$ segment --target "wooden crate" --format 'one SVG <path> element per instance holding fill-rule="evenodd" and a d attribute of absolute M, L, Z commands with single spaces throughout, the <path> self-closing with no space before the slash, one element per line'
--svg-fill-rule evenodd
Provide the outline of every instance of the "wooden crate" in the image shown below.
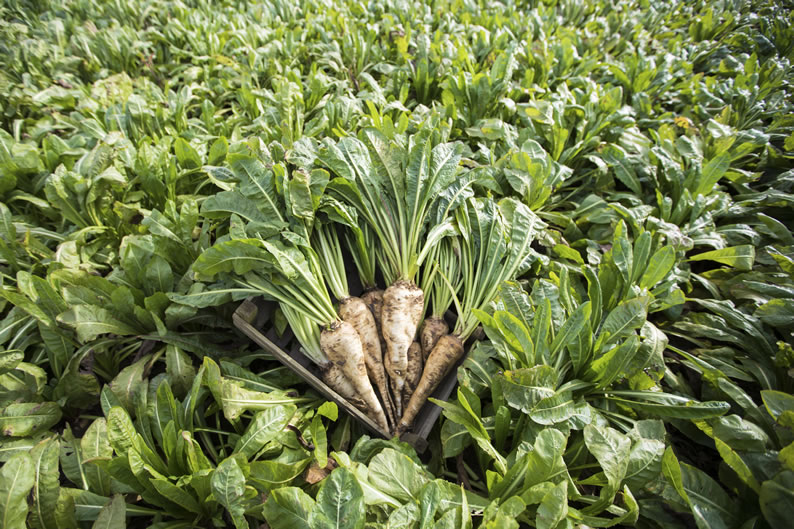
<path fill-rule="evenodd" d="M 328 386 L 321 379 L 315 365 L 300 351 L 300 347 L 289 329 L 284 332 L 283 336 L 279 337 L 270 322 L 276 304 L 259 298 L 252 298 L 244 301 L 232 315 L 235 326 L 258 345 L 271 354 L 280 362 L 297 374 L 319 393 L 346 412 L 373 434 L 387 439 L 391 437 L 388 432 L 383 431 L 376 423 Z M 428 437 L 441 412 L 440 407 L 428 401 L 415 419 L 412 431 L 403 434 L 400 439 L 409 443 L 420 453 L 426 449 Z M 430 397 L 445 401 L 448 400 L 455 386 L 457 369 L 455 367 L 446 377 Z"/>

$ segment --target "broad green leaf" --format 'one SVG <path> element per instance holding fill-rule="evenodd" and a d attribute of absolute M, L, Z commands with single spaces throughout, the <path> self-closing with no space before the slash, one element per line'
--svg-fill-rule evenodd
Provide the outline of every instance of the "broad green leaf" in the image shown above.
<path fill-rule="evenodd" d="M 724 414 L 731 408 L 727 402 L 717 401 L 699 402 L 694 400 L 665 393 L 624 391 L 612 392 L 616 397 L 610 396 L 610 400 L 642 412 L 667 418 L 674 418 L 695 420 L 713 418 Z"/>
<path fill-rule="evenodd" d="M 288 485 L 301 476 L 306 468 L 313 459 L 307 458 L 297 461 L 288 463 L 272 460 L 255 461 L 250 464 L 250 472 L 249 481 L 259 488 L 269 491 Z"/>
<path fill-rule="evenodd" d="M 794 472 L 789 470 L 782 472 L 770 480 L 764 481 L 761 485 L 761 491 L 759 497 L 760 507 L 764 517 L 771 527 L 785 527 L 790 524 L 791 518 L 791 509 L 794 504 Z"/>
<path fill-rule="evenodd" d="M 147 363 L 151 357 L 147 356 L 122 369 L 109 385 L 110 390 L 112 391 L 122 405 L 128 412 L 132 412 L 136 406 L 139 393 L 146 391 L 146 386 L 143 379 Z"/>
<path fill-rule="evenodd" d="M 789 394 L 781 391 L 771 390 L 763 390 L 761 394 L 762 399 L 767 410 L 772 417 L 777 420 L 786 412 L 794 412 L 794 395 Z"/>
<path fill-rule="evenodd" d="M 226 379 L 222 379 L 221 384 L 221 394 L 216 396 L 222 406 L 224 414 L 228 420 L 236 419 L 245 411 L 252 411 L 265 410 L 271 407 L 279 407 L 301 401 L 293 397 L 288 397 L 284 391 L 273 391 L 269 393 L 247 390 L 236 383 Z"/>
<path fill-rule="evenodd" d="M 109 503 L 101 509 L 95 521 L 92 526 L 92 529 L 126 529 L 126 504 L 122 495 L 115 495 Z"/>
<path fill-rule="evenodd" d="M 24 360 L 24 353 L 21 351 L 6 351 L 1 353 L 0 354 L 0 375 L 5 374 L 15 369 L 18 364 Z"/>
<path fill-rule="evenodd" d="M 510 281 L 505 281 L 499 288 L 500 299 L 509 313 L 510 313 L 519 319 L 525 328 L 532 329 L 533 311 L 529 296 L 525 290 L 517 283 Z"/>
<path fill-rule="evenodd" d="M 321 416 L 315 414 L 310 425 L 310 429 L 314 446 L 314 454 L 320 468 L 325 468 L 327 464 L 327 455 L 328 445 L 326 429 L 322 422 Z"/>
<path fill-rule="evenodd" d="M 630 334 L 644 324 L 647 316 L 647 310 L 650 300 L 646 297 L 639 297 L 622 302 L 607 315 L 599 331 L 598 341 L 596 346 L 596 350 L 615 342 L 620 339 Z"/>
<path fill-rule="evenodd" d="M 421 516 L 419 505 L 415 502 L 409 502 L 402 505 L 391 513 L 388 519 L 387 527 L 397 529 L 410 529 L 416 527 L 420 519 L 420 514 Z"/>
<path fill-rule="evenodd" d="M 623 483 L 636 490 L 660 476 L 662 472 L 662 460 L 665 449 L 665 444 L 664 439 L 640 437 L 632 443 L 628 459 L 626 474 L 624 478 Z"/>
<path fill-rule="evenodd" d="M 84 464 L 84 476 L 91 490 L 97 494 L 106 495 L 110 495 L 110 478 L 104 470 L 96 464 L 90 464 L 90 460 L 96 460 L 109 459 L 113 454 L 113 450 L 108 439 L 107 424 L 105 418 L 98 418 L 89 426 L 80 442 L 82 456 Z"/>
<path fill-rule="evenodd" d="M 550 354 L 551 358 L 555 358 L 557 354 L 562 348 L 566 344 L 571 340 L 578 335 L 582 328 L 585 324 L 585 320 L 590 318 L 590 302 L 588 301 L 578 306 L 561 327 L 554 338 L 550 348 Z M 535 344 L 539 344 L 536 340 Z"/>
<path fill-rule="evenodd" d="M 201 514 L 202 510 L 201 506 L 195 498 L 188 492 L 182 488 L 163 479 L 151 479 L 150 481 L 155 490 L 163 497 L 184 509 L 192 513 Z"/>
<path fill-rule="evenodd" d="M 296 411 L 295 405 L 284 405 L 271 407 L 256 414 L 243 435 L 238 439 L 233 452 L 241 454 L 248 460 L 259 451 L 266 444 L 273 439 L 280 433 L 290 420 Z"/>
<path fill-rule="evenodd" d="M 402 502 L 408 502 L 418 498 L 419 491 L 429 479 L 425 471 L 407 456 L 391 448 L 386 448 L 374 457 L 368 465 L 370 483 L 387 494 Z"/>
<path fill-rule="evenodd" d="M 270 260 L 257 239 L 243 239 L 241 240 L 232 240 L 215 244 L 200 255 L 193 267 L 196 272 L 202 276 L 211 278 L 222 272 L 231 273 L 242 275 L 252 270 L 261 271 L 269 268 Z"/>
<path fill-rule="evenodd" d="M 695 255 L 689 258 L 690 261 L 696 261 L 709 260 L 718 262 L 740 270 L 748 271 L 752 269 L 755 258 L 755 248 L 749 244 L 721 249 L 709 251 Z"/>
<path fill-rule="evenodd" d="M 567 482 L 560 482 L 551 489 L 543 498 L 537 510 L 536 518 L 535 522 L 537 529 L 554 529 L 563 520 L 568 516 L 568 507 Z"/>
<path fill-rule="evenodd" d="M 237 529 L 247 529 L 249 526 L 244 516 L 245 508 L 244 502 L 245 484 L 245 477 L 235 458 L 230 457 L 223 460 L 214 471 L 211 478 L 211 484 L 212 494 L 216 501 L 217 501 L 228 510 Z"/>
<path fill-rule="evenodd" d="M 223 136 L 222 136 L 215 140 L 210 148 L 207 164 L 211 166 L 215 166 L 221 163 L 225 158 L 227 154 L 229 145 L 227 139 Z"/>
<path fill-rule="evenodd" d="M 632 335 L 621 344 L 604 353 L 593 361 L 590 367 L 595 375 L 594 380 L 598 383 L 598 387 L 605 388 L 612 384 L 615 380 L 632 374 L 632 366 L 640 344 L 639 340 L 636 335 Z"/>
<path fill-rule="evenodd" d="M 0 433 L 5 436 L 14 437 L 27 437 L 46 430 L 58 423 L 62 415 L 60 407 L 55 402 L 45 402 L 41 403 L 13 403 L 0 410 Z"/>
<path fill-rule="evenodd" d="M 691 510 L 699 529 L 711 529 L 735 527 L 739 520 L 737 516 L 736 505 L 720 486 L 704 472 L 685 463 L 681 463 L 681 473 L 682 485 L 686 493 Z"/>
<path fill-rule="evenodd" d="M 338 418 L 338 409 L 337 404 L 331 401 L 328 401 L 321 404 L 317 410 L 317 414 L 328 418 L 332 421 L 336 421 Z"/>
<path fill-rule="evenodd" d="M 684 488 L 682 478 L 682 474 L 679 461 L 670 445 L 665 450 L 662 460 L 662 471 L 664 476 L 684 501 L 688 503 L 689 501 L 686 490 Z"/>
<path fill-rule="evenodd" d="M 188 393 L 196 375 L 196 369 L 192 364 L 190 356 L 181 349 L 174 345 L 169 344 L 166 348 L 166 371 L 168 375 L 171 387 L 176 395 L 180 398 Z"/>
<path fill-rule="evenodd" d="M 606 496 L 602 491 L 601 502 L 610 502 L 618 490 L 627 472 L 631 447 L 631 439 L 614 429 L 606 426 L 598 426 L 590 424 L 584 428 L 584 440 L 589 451 L 598 461 L 607 479 L 609 492 Z"/>
<path fill-rule="evenodd" d="M 664 246 L 655 252 L 651 257 L 641 276 L 638 284 L 642 288 L 652 288 L 658 283 L 663 280 L 672 269 L 675 263 L 676 254 L 672 246 Z"/>
<path fill-rule="evenodd" d="M 693 196 L 710 194 L 717 183 L 725 174 L 730 166 L 730 157 L 726 154 L 720 154 L 704 165 L 701 171 L 700 176 L 695 185 L 691 190 Z"/>
<path fill-rule="evenodd" d="M 314 529 L 309 523 L 310 515 L 315 506 L 315 501 L 301 489 L 293 487 L 286 487 L 273 490 L 264 505 L 264 516 L 272 529 Z"/>
<path fill-rule="evenodd" d="M 437 481 L 432 481 L 425 485 L 420 493 L 419 506 L 420 504 L 420 529 L 433 526 L 432 525 L 441 502 L 441 495 L 442 493 Z"/>
<path fill-rule="evenodd" d="M 35 482 L 34 464 L 29 454 L 19 452 L 4 464 L 0 470 L 0 524 L 5 529 L 25 529 L 28 510 L 27 497 Z"/>
<path fill-rule="evenodd" d="M 761 319 L 765 323 L 774 327 L 791 327 L 794 323 L 794 299 L 772 299 L 756 309 L 754 316 Z"/>
<path fill-rule="evenodd" d="M 58 316 L 58 321 L 74 328 L 77 332 L 79 339 L 84 342 L 90 341 L 103 334 L 113 334 L 127 336 L 142 334 L 141 330 L 130 325 L 116 318 L 112 311 L 93 305 L 76 305 Z"/>
<path fill-rule="evenodd" d="M 241 154 L 228 154 L 227 161 L 241 182 L 240 191 L 247 197 L 255 199 L 258 208 L 264 215 L 265 219 L 274 218 L 283 223 L 283 207 L 278 199 L 279 195 L 275 191 L 273 170 L 268 168 L 261 162 L 255 158 Z"/>
<path fill-rule="evenodd" d="M 55 529 L 57 525 L 55 514 L 60 488 L 59 457 L 60 445 L 57 438 L 48 438 L 34 446 L 30 453 L 33 462 L 34 482 L 31 498 L 29 524 L 34 529 Z"/>
<path fill-rule="evenodd" d="M 760 486 L 753 474 L 751 470 L 736 451 L 729 445 L 720 439 L 714 438 L 717 450 L 725 463 L 734 471 L 741 480 L 757 493 L 760 493 Z"/>
<path fill-rule="evenodd" d="M 497 311 L 494 315 L 494 320 L 503 337 L 508 344 L 517 354 L 522 360 L 525 365 L 530 365 L 534 356 L 534 349 L 528 329 L 517 317 L 506 311 Z"/>
<path fill-rule="evenodd" d="M 761 452 L 765 451 L 770 441 L 768 436 L 762 427 L 748 420 L 743 419 L 736 415 L 729 415 L 716 418 L 710 422 L 713 435 L 737 450 Z"/>
<path fill-rule="evenodd" d="M 350 471 L 344 468 L 337 468 L 323 482 L 317 497 L 315 510 L 322 512 L 330 523 L 328 527 L 336 529 L 363 529 L 365 520 L 364 498 L 362 489 L 355 477 Z"/>
<path fill-rule="evenodd" d="M 129 449 L 133 446 L 133 442 L 137 434 L 136 430 L 128 413 L 123 407 L 117 406 L 113 406 L 107 414 L 107 423 L 108 439 L 116 454 L 122 456 L 127 454 Z"/>

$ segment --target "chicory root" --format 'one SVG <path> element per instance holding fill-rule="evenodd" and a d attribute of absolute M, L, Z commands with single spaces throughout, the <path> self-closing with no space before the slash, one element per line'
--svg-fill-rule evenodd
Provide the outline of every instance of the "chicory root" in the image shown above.
<path fill-rule="evenodd" d="M 343 321 L 336 321 L 322 331 L 320 339 L 322 350 L 330 361 L 338 365 L 368 409 L 370 417 L 385 431 L 389 431 L 389 427 L 383 410 L 376 396 L 367 374 L 362 343 L 357 331 L 350 323 Z"/>
<path fill-rule="evenodd" d="M 427 399 L 450 370 L 463 355 L 464 351 L 463 343 L 456 335 L 448 334 L 440 338 L 427 360 L 420 381 L 406 406 L 399 423 L 396 434 L 399 435 L 408 430 Z"/>
<path fill-rule="evenodd" d="M 424 296 L 422 290 L 410 281 L 398 280 L 388 287 L 384 293 L 381 313 L 382 327 L 382 332 L 386 347 L 384 354 L 384 363 L 389 376 L 397 414 L 399 417 L 402 409 L 402 397 L 408 366 L 408 350 L 414 340 L 422 314 L 424 302 Z"/>
<path fill-rule="evenodd" d="M 423 362 L 421 346 L 418 342 L 413 342 L 409 348 L 408 353 L 408 365 L 406 378 L 402 396 L 402 403 L 403 409 L 407 405 L 421 378 L 423 367 Z"/>
<path fill-rule="evenodd" d="M 394 411 L 390 396 L 388 382 L 383 362 L 380 338 L 373 313 L 362 299 L 357 297 L 349 297 L 340 301 L 339 312 L 341 319 L 351 324 L 357 331 L 361 341 L 367 373 L 379 392 L 390 425 L 396 425 Z"/>
<path fill-rule="evenodd" d="M 425 319 L 421 333 L 421 342 L 423 358 L 426 361 L 439 339 L 443 336 L 449 333 L 449 326 L 443 318 L 432 316 Z"/>

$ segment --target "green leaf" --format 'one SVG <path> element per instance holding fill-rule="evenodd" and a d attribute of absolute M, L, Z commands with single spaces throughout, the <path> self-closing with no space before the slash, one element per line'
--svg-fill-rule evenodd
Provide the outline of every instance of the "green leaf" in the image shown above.
<path fill-rule="evenodd" d="M 336 421 L 338 418 L 338 409 L 337 404 L 331 401 L 327 401 L 322 404 L 317 410 L 317 414 L 328 418 L 332 421 Z"/>
<path fill-rule="evenodd" d="M 755 248 L 751 245 L 743 245 L 709 251 L 690 257 L 689 260 L 693 261 L 712 260 L 730 266 L 739 270 L 746 271 L 752 270 L 753 265 L 755 258 Z"/>
<path fill-rule="evenodd" d="M 735 527 L 738 521 L 735 515 L 735 505 L 721 487 L 711 478 L 703 472 L 685 463 L 679 463 L 673 452 L 672 447 L 668 447 L 663 457 L 662 466 L 664 475 L 691 510 L 699 529 L 726 529 L 730 527 Z"/>
<path fill-rule="evenodd" d="M 221 163 L 222 163 L 226 156 L 228 151 L 228 142 L 224 135 L 215 140 L 210 148 L 207 164 L 211 166 L 216 166 Z"/>
<path fill-rule="evenodd" d="M 126 504 L 122 495 L 115 495 L 111 501 L 101 509 L 91 529 L 126 529 Z"/>
<path fill-rule="evenodd" d="M 294 405 L 284 405 L 271 407 L 256 414 L 243 435 L 238 439 L 233 452 L 241 454 L 247 459 L 253 457 L 262 447 L 273 439 L 283 430 L 297 410 Z"/>
<path fill-rule="evenodd" d="M 336 468 L 323 483 L 318 494 L 314 510 L 322 512 L 331 524 L 325 525 L 316 525 L 316 527 L 327 527 L 335 529 L 360 529 L 364 527 L 365 517 L 364 498 L 362 489 L 355 477 L 350 471 L 344 468 Z"/>
<path fill-rule="evenodd" d="M 537 529 L 554 529 L 563 520 L 568 516 L 568 509 L 567 482 L 560 482 L 545 494 L 537 510 L 535 525 Z"/>
<path fill-rule="evenodd" d="M 60 407 L 55 402 L 46 402 L 42 403 L 11 403 L 0 411 L 0 433 L 5 436 L 16 437 L 27 437 L 49 429 L 60 421 L 62 414 Z"/>
<path fill-rule="evenodd" d="M 506 311 L 496 311 L 493 317 L 496 324 L 503 337 L 507 343 L 518 355 L 522 360 L 525 365 L 530 365 L 534 356 L 534 349 L 528 329 L 517 317 Z"/>
<path fill-rule="evenodd" d="M 60 488 L 59 459 L 60 445 L 57 438 L 48 438 L 34 446 L 30 453 L 33 462 L 34 482 L 31 498 L 31 511 L 29 519 L 30 526 L 34 529 L 55 529 L 57 526 L 55 514 Z"/>
<path fill-rule="evenodd" d="M 0 469 L 0 523 L 4 529 L 25 529 L 28 510 L 27 497 L 35 482 L 34 466 L 31 457 L 26 453 L 19 453 L 7 461 Z"/>
<path fill-rule="evenodd" d="M 760 493 L 760 485 L 753 475 L 751 470 L 736 451 L 729 445 L 720 439 L 715 437 L 714 441 L 717 449 L 724 462 L 734 471 L 741 480 L 757 493 Z"/>
<path fill-rule="evenodd" d="M 243 275 L 253 270 L 261 270 L 269 268 L 270 262 L 268 255 L 263 249 L 258 239 L 242 239 L 222 242 L 214 245 L 201 254 L 193 266 L 194 270 L 203 277 L 212 278 L 222 272 Z"/>
<path fill-rule="evenodd" d="M 560 328 L 552 343 L 550 350 L 550 357 L 555 359 L 558 352 L 568 343 L 581 332 L 581 330 L 585 325 L 585 321 L 590 318 L 590 302 L 588 301 L 578 306 L 575 310 Z"/>
<path fill-rule="evenodd" d="M 138 395 L 147 389 L 143 379 L 147 363 L 151 357 L 147 356 L 128 366 L 121 370 L 109 385 L 111 390 L 125 409 L 129 412 L 133 411 L 137 403 Z"/>
<path fill-rule="evenodd" d="M 186 510 L 193 513 L 201 514 L 202 510 L 201 506 L 195 498 L 188 492 L 164 479 L 154 479 L 153 477 L 150 481 L 155 490 L 163 497 Z"/>
<path fill-rule="evenodd" d="M 639 282 L 639 287 L 650 289 L 665 278 L 672 269 L 675 263 L 676 252 L 672 246 L 664 246 L 658 250 L 652 255 L 648 264 L 641 276 Z"/>
<path fill-rule="evenodd" d="M 99 418 L 91 423 L 80 442 L 81 452 L 84 463 L 94 459 L 109 459 L 113 454 L 113 449 L 110 444 L 108 439 L 107 424 L 105 418 Z M 99 466 L 95 464 L 84 464 L 84 475 L 91 491 L 104 496 L 110 495 L 110 476 Z"/>
<path fill-rule="evenodd" d="M 767 410 L 772 417 L 777 421 L 785 412 L 794 412 L 794 395 L 789 394 L 781 391 L 771 390 L 762 390 L 761 395 L 762 399 Z"/>
<path fill-rule="evenodd" d="M 506 281 L 499 286 L 499 296 L 507 311 L 519 319 L 525 328 L 532 329 L 533 311 L 529 296 L 525 290 L 517 283 L 510 281 Z"/>
<path fill-rule="evenodd" d="M 711 529 L 735 527 L 739 520 L 736 515 L 736 504 L 715 481 L 702 471 L 685 463 L 681 463 L 682 486 L 686 492 L 686 496 L 697 526 L 701 529 Z"/>
<path fill-rule="evenodd" d="M 7 351 L 0 353 L 0 376 L 14 370 L 18 364 L 24 360 L 24 353 L 21 351 Z"/>
<path fill-rule="evenodd" d="M 314 218 L 314 213 L 315 207 L 310 186 L 310 174 L 301 170 L 297 170 L 292 172 L 292 178 L 288 181 L 289 201 L 292 215 L 298 218 L 310 220 Z"/>
<path fill-rule="evenodd" d="M 111 311 L 94 305 L 76 305 L 58 316 L 58 321 L 75 329 L 80 340 L 84 342 L 92 341 L 101 334 L 114 334 L 124 336 L 130 336 L 141 334 L 140 330 L 116 318 Z"/>
<path fill-rule="evenodd" d="M 166 371 L 168 375 L 171 386 L 176 396 L 181 397 L 187 394 L 196 376 L 196 369 L 192 364 L 190 356 L 177 346 L 168 344 L 166 348 Z"/>
<path fill-rule="evenodd" d="M 602 492 L 601 501 L 604 507 L 610 502 L 619 489 L 620 485 L 627 473 L 631 444 L 631 439 L 614 429 L 606 426 L 598 426 L 590 424 L 584 428 L 584 440 L 589 451 L 598 461 L 608 481 L 608 493 Z"/>
<path fill-rule="evenodd" d="M 612 401 L 649 414 L 667 418 L 687 419 L 692 420 L 713 418 L 724 414 L 731 408 L 727 402 L 717 401 L 699 402 L 694 400 L 666 393 L 646 391 L 613 391 L 614 396 L 607 397 Z"/>
<path fill-rule="evenodd" d="M 250 411 L 265 410 L 271 407 L 278 407 L 295 402 L 296 398 L 286 396 L 285 391 L 272 391 L 267 393 L 245 389 L 238 384 L 226 379 L 221 379 L 220 390 L 220 395 L 215 395 L 216 400 L 218 400 L 222 406 L 225 417 L 230 420 L 236 419 L 245 411 Z"/>
<path fill-rule="evenodd" d="M 198 154 L 187 141 L 182 138 L 177 138 L 174 144 L 174 150 L 178 161 L 180 165 L 188 169 L 194 169 L 202 166 L 202 162 L 201 158 Z"/>
<path fill-rule="evenodd" d="M 247 529 L 249 527 L 244 515 L 245 509 L 244 501 L 245 485 L 245 477 L 242 470 L 234 457 L 230 457 L 223 460 L 213 472 L 210 483 L 213 497 L 223 506 L 228 510 L 237 529 Z"/>
<path fill-rule="evenodd" d="M 721 154 L 710 160 L 702 169 L 700 176 L 694 189 L 691 189 L 693 198 L 700 194 L 705 196 L 711 193 L 719 180 L 724 176 L 730 166 L 730 156 L 726 154 Z"/>
<path fill-rule="evenodd" d="M 392 512 L 388 519 L 387 527 L 397 529 L 413 529 L 420 520 L 420 510 L 419 505 L 415 502 L 410 502 L 405 504 L 404 504 Z"/>
<path fill-rule="evenodd" d="M 133 442 L 137 434 L 136 430 L 128 413 L 123 407 L 118 406 L 114 406 L 107 412 L 108 439 L 116 454 L 122 456 L 126 455 L 129 449 L 133 446 Z"/>
<path fill-rule="evenodd" d="M 785 527 L 790 525 L 792 508 L 794 505 L 794 472 L 790 471 L 783 471 L 770 480 L 764 481 L 761 486 L 761 492 L 759 496 L 760 508 L 765 518 L 771 527 Z"/>
<path fill-rule="evenodd" d="M 432 481 L 425 485 L 420 493 L 420 498 L 419 502 L 420 510 L 420 529 L 432 526 L 437 512 L 441 503 L 442 492 L 437 481 Z"/>
<path fill-rule="evenodd" d="M 371 484 L 383 492 L 402 502 L 407 502 L 418 498 L 419 491 L 429 479 L 425 471 L 420 467 L 409 457 L 391 448 L 385 448 L 373 458 L 368 466 L 369 472 L 369 477 Z"/>
<path fill-rule="evenodd" d="M 754 316 L 761 319 L 765 323 L 774 327 L 790 327 L 794 325 L 794 299 L 772 299 L 756 309 Z"/>
<path fill-rule="evenodd" d="M 665 450 L 662 460 L 662 471 L 666 479 L 674 488 L 681 498 L 688 502 L 689 500 L 685 489 L 684 489 L 680 464 L 671 446 L 668 446 Z"/>
<path fill-rule="evenodd" d="M 262 213 L 264 219 L 276 219 L 280 222 L 284 221 L 283 213 L 284 208 L 279 199 L 279 195 L 276 191 L 274 183 L 274 173 L 272 169 L 268 169 L 262 162 L 251 156 L 236 153 L 227 155 L 227 160 L 234 173 L 241 181 L 240 191 L 247 197 L 254 199 L 257 207 Z"/>
<path fill-rule="evenodd" d="M 646 297 L 640 297 L 627 300 L 622 302 L 607 315 L 599 331 L 598 342 L 595 350 L 599 350 L 608 345 L 630 334 L 644 324 L 647 317 L 647 311 L 650 299 Z"/>
<path fill-rule="evenodd" d="M 666 446 L 664 440 L 664 425 L 659 421 L 640 421 L 629 434 L 634 439 L 629 456 L 624 483 L 635 490 L 656 479 L 662 472 L 662 461 Z M 658 436 L 648 435 L 637 427 L 645 424 L 658 425 L 660 431 Z"/>
<path fill-rule="evenodd" d="M 263 512 L 265 518 L 272 529 L 314 529 L 310 524 L 309 519 L 315 505 L 314 500 L 300 489 L 293 487 L 286 487 L 273 490 L 265 503 Z"/>
<path fill-rule="evenodd" d="M 250 463 L 250 470 L 249 481 L 259 488 L 269 491 L 283 487 L 289 484 L 300 477 L 307 466 L 311 463 L 312 459 L 308 457 L 294 462 L 281 462 L 277 460 L 263 460 Z"/>
<path fill-rule="evenodd" d="M 327 464 L 327 452 L 328 446 L 326 429 L 322 422 L 321 416 L 315 415 L 312 420 L 310 427 L 312 437 L 312 441 L 314 445 L 314 454 L 320 468 L 325 468 Z"/>
<path fill-rule="evenodd" d="M 631 367 L 639 348 L 640 342 L 636 335 L 632 335 L 625 341 L 621 344 L 611 349 L 592 362 L 590 367 L 595 375 L 594 379 L 598 384 L 598 388 L 605 388 L 609 386 L 616 380 L 620 378 L 631 374 Z"/>

